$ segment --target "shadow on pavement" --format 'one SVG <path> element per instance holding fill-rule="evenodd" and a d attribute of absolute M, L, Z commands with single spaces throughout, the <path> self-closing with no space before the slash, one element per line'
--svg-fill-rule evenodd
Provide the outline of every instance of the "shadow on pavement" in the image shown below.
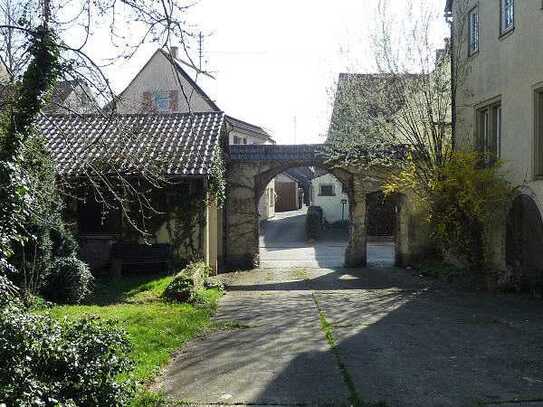
<path fill-rule="evenodd" d="M 333 329 L 339 355 L 347 370 L 361 399 L 372 402 L 385 401 L 390 407 L 481 406 L 480 402 L 496 402 L 543 399 L 543 305 L 540 301 L 509 296 L 497 297 L 484 294 L 471 294 L 433 288 L 412 290 L 413 284 L 393 286 L 388 284 L 376 284 L 383 290 L 374 290 L 375 284 L 360 283 L 358 292 L 327 292 L 317 291 L 315 295 Z M 307 379 L 299 380 L 298 372 L 303 371 L 306 358 L 321 358 L 314 353 L 296 357 L 259 396 L 256 400 L 272 400 L 279 386 L 285 383 L 294 391 L 298 386 L 307 386 Z M 321 383 L 313 383 L 311 388 L 317 388 Z M 332 368 L 323 364 L 318 369 Z M 530 406 L 537 404 L 514 404 Z"/>
<path fill-rule="evenodd" d="M 260 239 L 260 263 L 262 269 L 277 268 L 308 267 L 313 268 L 323 267 L 328 268 L 343 267 L 349 234 L 349 229 L 347 225 L 341 226 L 332 226 L 323 230 L 321 238 L 314 242 L 307 242 L 305 231 L 305 215 L 307 208 L 303 209 L 296 211 L 278 213 L 275 218 L 261 222 L 260 227 L 261 232 Z M 394 264 L 394 242 L 386 240 L 379 239 L 368 243 L 368 264 L 390 266 Z"/>
<path fill-rule="evenodd" d="M 350 394 L 334 356 L 339 355 L 360 398 L 366 401 L 386 401 L 390 407 L 476 406 L 479 401 L 489 402 L 540 399 L 543 395 L 543 302 L 516 296 L 458 292 L 416 277 L 403 270 L 369 269 L 339 270 L 311 270 L 304 281 L 282 281 L 296 276 L 294 271 L 235 273 L 217 316 L 217 322 L 237 321 L 238 328 L 216 332 L 204 339 L 189 344 L 168 370 L 165 382 L 166 393 L 182 399 L 205 403 L 300 405 L 348 405 Z M 334 352 L 325 342 L 315 298 L 332 328 L 337 345 Z"/>

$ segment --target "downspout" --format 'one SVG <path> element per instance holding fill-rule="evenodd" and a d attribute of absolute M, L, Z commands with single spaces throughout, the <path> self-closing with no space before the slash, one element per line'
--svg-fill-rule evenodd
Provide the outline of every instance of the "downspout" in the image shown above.
<path fill-rule="evenodd" d="M 229 138 L 230 133 L 233 129 L 233 126 L 226 120 L 225 120 L 221 134 L 222 139 L 221 144 L 223 151 L 224 155 L 223 156 L 225 162 L 226 172 L 226 196 L 225 201 L 223 205 L 222 211 L 223 215 L 223 222 L 222 226 L 223 232 L 222 259 L 222 271 L 228 267 L 228 256 L 228 213 L 227 209 L 229 192 L 229 184 L 228 179 L 230 163 Z"/>
<path fill-rule="evenodd" d="M 451 143 L 453 152 L 456 148 L 456 120 L 457 122 L 456 106 L 457 84 L 455 63 L 456 61 L 454 57 L 455 47 L 454 25 L 453 24 L 454 21 L 452 15 L 452 11 L 447 11 L 445 15 L 445 19 L 449 25 L 450 31 L 450 40 L 449 44 L 450 62 L 451 86 L 451 127 Z"/>

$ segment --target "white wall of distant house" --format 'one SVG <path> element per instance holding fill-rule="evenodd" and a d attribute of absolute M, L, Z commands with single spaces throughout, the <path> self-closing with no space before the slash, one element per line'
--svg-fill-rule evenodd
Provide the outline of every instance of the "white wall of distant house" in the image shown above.
<path fill-rule="evenodd" d="M 263 194 L 259 200 L 258 209 L 259 219 L 262 220 L 269 219 L 275 216 L 275 202 L 276 198 L 275 185 L 275 181 L 276 180 L 272 179 L 266 188 Z"/>
<path fill-rule="evenodd" d="M 321 207 L 323 211 L 323 215 L 326 222 L 333 223 L 349 219 L 349 208 L 348 195 L 343 192 L 343 185 L 337 178 L 330 174 L 326 174 L 312 179 L 313 199 L 312 205 Z M 322 186 L 327 187 L 332 186 L 333 192 L 333 196 L 322 196 Z"/>
<path fill-rule="evenodd" d="M 229 134 L 229 144 L 253 145 L 254 144 L 270 144 L 269 140 L 268 140 L 263 137 L 256 137 L 240 131 L 232 130 Z"/>

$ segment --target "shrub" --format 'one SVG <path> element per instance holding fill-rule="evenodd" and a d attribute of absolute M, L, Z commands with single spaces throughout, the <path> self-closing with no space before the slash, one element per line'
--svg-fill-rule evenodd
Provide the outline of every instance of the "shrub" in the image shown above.
<path fill-rule="evenodd" d="M 205 280 L 204 286 L 208 289 L 216 289 L 220 292 L 223 293 L 225 290 L 225 285 L 223 281 L 218 278 L 214 277 L 209 277 Z"/>
<path fill-rule="evenodd" d="M 92 291 L 94 279 L 87 264 L 74 257 L 62 257 L 54 260 L 46 276 L 42 292 L 47 299 L 58 303 L 62 303 L 77 304 L 82 302 Z"/>
<path fill-rule="evenodd" d="M 7 276 L 0 274 L 0 308 L 16 301 L 19 297 L 19 290 L 11 280 Z"/>
<path fill-rule="evenodd" d="M 442 249 L 450 251 L 452 255 L 457 256 L 466 263 L 469 268 L 479 270 L 487 265 L 487 245 L 485 227 L 494 222 L 499 222 L 501 217 L 505 217 L 505 207 L 510 197 L 511 188 L 507 182 L 499 173 L 500 163 L 489 165 L 481 166 L 481 157 L 475 153 L 454 153 L 452 159 L 445 164 L 441 175 L 434 183 L 434 191 L 430 208 L 430 220 L 434 229 L 434 234 Z"/>
<path fill-rule="evenodd" d="M 201 301 L 202 295 L 201 295 L 205 287 L 205 281 L 209 276 L 211 268 L 203 262 L 197 262 L 189 265 L 175 276 L 174 278 L 165 290 L 162 296 L 171 301 L 183 303 L 196 303 Z"/>
<path fill-rule="evenodd" d="M 58 227 L 51 229 L 52 253 L 54 257 L 68 257 L 77 256 L 79 247 L 77 242 L 72 233 L 67 229 L 65 225 L 62 224 Z"/>
<path fill-rule="evenodd" d="M 38 315 L 26 312 L 19 307 L 9 306 L 0 310 L 0 363 L 2 367 L 0 371 L 0 402 L 10 406 L 47 406 L 66 405 L 89 406 L 121 406 L 127 404 L 133 392 L 133 384 L 129 381 L 119 381 L 119 375 L 128 373 L 133 368 L 129 356 L 131 348 L 124 332 L 116 327 L 113 323 L 90 318 L 60 323 L 48 315 Z"/>
<path fill-rule="evenodd" d="M 11 303 L 18 302 L 20 299 L 20 290 L 16 285 L 8 276 L 8 274 L 15 274 L 15 270 L 13 266 L 8 263 L 6 259 L 0 257 L 0 307 L 6 306 Z"/>
<path fill-rule="evenodd" d="M 309 206 L 306 217 L 306 233 L 307 239 L 317 239 L 321 236 L 323 219 L 323 215 L 322 208 L 317 206 Z"/>
<path fill-rule="evenodd" d="M 428 212 L 428 219 L 433 231 L 433 239 L 442 251 L 461 261 L 469 270 L 480 270 L 488 265 L 488 246 L 485 227 L 504 220 L 499 218 L 505 216 L 505 207 L 510 198 L 511 186 L 500 173 L 501 162 L 482 165 L 486 158 L 475 152 L 456 152 L 440 166 L 433 168 L 423 182 L 417 174 L 418 169 L 416 161 L 412 158 L 401 172 L 392 176 L 386 187 L 386 192 L 400 192 L 410 189 L 418 198 L 417 204 Z"/>

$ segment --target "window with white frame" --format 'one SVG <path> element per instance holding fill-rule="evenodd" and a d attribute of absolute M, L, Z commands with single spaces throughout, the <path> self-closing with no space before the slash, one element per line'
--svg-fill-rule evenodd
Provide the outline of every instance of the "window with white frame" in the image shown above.
<path fill-rule="evenodd" d="M 500 151 L 502 132 L 502 110 L 500 102 L 496 102 L 482 108 L 477 111 L 478 131 L 478 138 L 479 150 L 484 155 L 486 163 L 489 164 L 493 162 L 500 157 Z"/>
<path fill-rule="evenodd" d="M 515 0 L 500 0 L 501 4 L 501 12 L 500 10 L 501 18 L 500 26 L 501 28 L 501 34 L 504 34 L 510 31 L 514 28 L 515 10 Z"/>
<path fill-rule="evenodd" d="M 247 144 L 247 138 L 242 137 L 238 136 L 234 136 L 233 139 L 233 144 L 239 145 L 242 144 Z"/>
<path fill-rule="evenodd" d="M 479 29 L 479 11 L 478 7 L 474 7 L 468 14 L 468 47 L 469 55 L 473 55 L 479 51 L 479 40 L 480 36 Z"/>

